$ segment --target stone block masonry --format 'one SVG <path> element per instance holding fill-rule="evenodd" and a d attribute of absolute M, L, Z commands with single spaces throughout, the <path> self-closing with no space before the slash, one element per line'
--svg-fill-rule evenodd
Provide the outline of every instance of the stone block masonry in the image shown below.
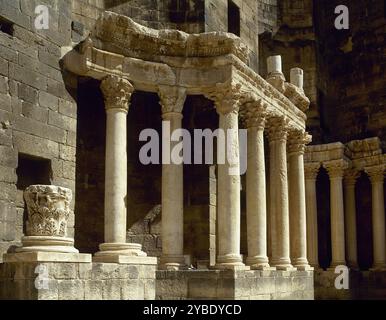
<path fill-rule="evenodd" d="M 314 300 L 313 277 L 313 271 L 280 271 L 272 270 L 256 271 L 234 270 L 218 271 L 220 270 L 202 270 L 198 271 L 156 271 L 156 299 L 164 300 L 187 299 L 207 299 L 211 300 L 222 299 L 231 300 L 235 299 L 260 300 Z"/>
<path fill-rule="evenodd" d="M 82 262 L 77 261 L 61 262 L 39 262 L 33 259 L 22 262 L 14 260 L 11 254 L 7 258 L 10 262 L 0 264 L 0 299 L 47 300 L 155 300 L 155 265 L 136 265 L 112 263 L 91 263 L 91 255 L 83 255 Z M 41 271 L 43 275 L 37 280 L 39 274 L 35 271 Z M 47 277 L 45 277 L 43 271 L 47 271 Z M 46 282 L 48 289 L 43 288 Z"/>
<path fill-rule="evenodd" d="M 31 159 L 49 161 L 51 168 L 50 183 L 70 188 L 75 195 L 75 161 L 74 138 L 76 134 L 76 119 L 77 107 L 68 81 L 69 77 L 62 72 L 60 64 L 62 47 L 71 46 L 74 40 L 71 35 L 72 11 L 72 1 L 2 0 L 0 7 L 0 18 L 12 24 L 11 33 L 0 32 L 0 162 L 0 208 L 4 202 L 7 208 L 4 212 L 15 213 L 4 215 L 1 208 L 0 223 L 0 257 L 12 247 L 20 245 L 20 240 L 23 235 L 23 222 L 24 203 L 22 195 L 18 173 L 20 155 Z M 35 30 L 34 23 L 36 18 L 35 7 L 42 4 L 48 5 L 49 11 L 49 30 Z M 74 218 L 70 217 L 68 233 L 73 234 Z"/>

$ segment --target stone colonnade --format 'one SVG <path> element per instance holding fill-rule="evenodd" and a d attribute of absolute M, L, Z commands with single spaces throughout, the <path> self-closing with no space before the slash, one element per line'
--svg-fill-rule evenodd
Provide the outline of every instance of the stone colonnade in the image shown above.
<path fill-rule="evenodd" d="M 331 232 L 331 238 L 332 260 L 330 268 L 334 268 L 338 265 L 347 265 L 353 268 L 358 268 L 357 253 L 357 240 L 355 186 L 356 181 L 360 174 L 360 170 L 350 166 L 348 161 L 344 159 L 325 161 L 321 164 L 327 170 L 330 180 Z M 377 270 L 386 268 L 385 228 L 384 193 L 383 187 L 385 164 L 371 166 L 363 168 L 369 177 L 372 185 L 372 213 L 373 235 L 373 254 L 374 258 L 373 269 Z M 310 162 L 305 164 L 306 191 L 307 207 L 307 230 L 308 256 L 310 264 L 315 268 L 319 268 L 318 255 L 318 237 L 317 214 L 316 179 L 321 165 L 319 162 Z"/>
<path fill-rule="evenodd" d="M 302 270 L 308 270 L 306 235 L 306 209 L 303 155 L 306 144 L 310 142 L 310 136 L 303 131 L 292 127 L 289 120 L 284 116 L 270 114 L 265 103 L 256 96 L 241 92 L 240 86 L 232 84 L 228 86 L 218 86 L 213 90 L 202 93 L 213 100 L 219 116 L 219 128 L 225 131 L 227 149 L 231 145 L 234 161 L 218 165 L 218 252 L 216 268 L 223 269 L 245 268 L 240 251 L 240 171 L 238 143 L 239 116 L 244 119 L 248 133 L 247 204 L 248 246 L 248 256 L 245 263 L 253 269 L 263 269 L 275 266 L 278 270 L 292 270 L 294 266 Z M 127 115 L 131 96 L 134 90 L 130 82 L 115 76 L 108 76 L 102 80 L 101 89 L 104 96 L 107 116 L 106 148 L 105 243 L 100 245 L 100 251 L 95 255 L 96 261 L 112 261 L 116 256 L 140 257 L 146 255 L 139 244 L 126 243 L 127 215 L 126 197 L 127 191 L 127 144 Z M 163 269 L 176 270 L 185 268 L 183 246 L 183 164 L 171 164 L 162 165 L 162 254 L 159 267 Z M 175 86 L 159 86 L 158 92 L 162 109 L 162 119 L 170 122 L 170 133 L 182 127 L 182 112 L 186 96 L 186 89 Z M 270 192 L 269 205 L 270 229 L 272 248 L 272 256 L 269 262 L 267 254 L 267 211 L 264 133 L 268 136 L 270 155 Z"/>

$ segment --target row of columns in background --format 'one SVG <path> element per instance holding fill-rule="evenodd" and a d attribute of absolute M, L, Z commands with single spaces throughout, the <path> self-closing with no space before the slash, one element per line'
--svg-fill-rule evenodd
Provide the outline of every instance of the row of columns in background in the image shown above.
<path fill-rule="evenodd" d="M 356 211 L 355 188 L 356 181 L 360 174 L 358 170 L 348 168 L 348 162 L 343 160 L 337 160 L 327 161 L 323 163 L 330 177 L 331 242 L 332 256 L 331 268 L 341 265 L 346 265 L 346 258 L 348 266 L 358 268 L 357 253 Z M 374 260 L 373 265 L 373 269 L 386 269 L 385 225 L 385 216 L 383 183 L 385 166 L 383 164 L 370 167 L 364 169 L 370 178 L 372 186 L 372 215 L 373 237 L 373 256 Z M 306 163 L 305 167 L 307 210 L 307 226 L 308 258 L 311 265 L 315 267 L 319 267 L 318 254 L 318 236 L 317 213 L 316 182 L 321 163 Z"/>
<path fill-rule="evenodd" d="M 248 139 L 247 201 L 248 236 L 248 253 L 247 264 L 258 269 L 269 267 L 267 252 L 267 224 L 264 152 L 264 136 L 265 124 L 269 122 L 268 133 L 270 144 L 270 213 L 272 258 L 270 264 L 278 269 L 292 268 L 291 259 L 295 266 L 307 270 L 306 220 L 303 156 L 305 144 L 309 142 L 309 136 L 304 132 L 295 131 L 289 132 L 288 122 L 282 117 L 273 117 L 266 119 L 265 110 L 260 102 L 252 100 L 249 110 L 254 109 L 255 113 L 247 117 Z M 113 255 L 144 256 L 139 244 L 126 243 L 126 228 L 127 210 L 126 206 L 127 184 L 127 113 L 133 88 L 127 80 L 109 76 L 102 81 L 101 88 L 104 95 L 107 115 L 106 151 L 105 220 L 105 240 L 96 256 L 101 258 Z M 240 96 L 238 87 L 225 87 L 206 94 L 214 100 L 219 117 L 219 127 L 226 132 L 227 146 L 232 145 L 235 159 L 232 163 L 218 164 L 218 247 L 217 268 L 238 268 L 244 266 L 240 252 L 240 175 L 230 175 L 230 172 L 239 172 L 238 131 Z M 162 164 L 162 254 L 159 267 L 167 269 L 179 269 L 185 267 L 183 251 L 183 164 Z M 163 120 L 170 121 L 170 133 L 182 127 L 182 111 L 186 96 L 185 88 L 161 86 L 159 92 Z M 289 148 L 289 187 L 287 181 L 287 138 L 291 141 Z M 287 196 L 290 188 L 291 199 Z M 291 220 L 288 214 L 291 210 Z M 290 243 L 290 228 L 292 238 Z"/>

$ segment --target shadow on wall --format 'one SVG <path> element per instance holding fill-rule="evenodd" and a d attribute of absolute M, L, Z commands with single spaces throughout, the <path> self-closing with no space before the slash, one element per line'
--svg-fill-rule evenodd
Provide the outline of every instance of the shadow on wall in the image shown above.
<path fill-rule="evenodd" d="M 77 138 L 76 185 L 76 195 L 75 212 L 76 216 L 75 225 L 75 245 L 81 252 L 88 253 L 93 253 L 98 251 L 98 245 L 104 241 L 104 198 L 105 142 L 106 118 L 105 114 L 103 97 L 99 87 L 99 81 L 87 79 L 88 80 L 79 80 L 78 91 Z"/>

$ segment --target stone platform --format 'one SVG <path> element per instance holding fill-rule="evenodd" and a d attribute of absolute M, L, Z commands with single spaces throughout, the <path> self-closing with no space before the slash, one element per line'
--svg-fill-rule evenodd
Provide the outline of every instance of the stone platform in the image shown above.
<path fill-rule="evenodd" d="M 4 263 L 0 263 L 0 299 L 37 300 L 155 300 L 155 282 L 156 260 L 152 258 L 145 258 L 140 264 L 138 260 L 133 263 L 129 261 L 118 263 L 109 263 L 93 262 L 90 254 L 70 254 L 35 252 L 4 255 Z"/>
<path fill-rule="evenodd" d="M 214 300 L 218 299 L 235 300 L 239 299 L 256 300 L 314 300 L 314 294 L 313 271 L 284 271 L 230 270 L 188 270 L 184 271 L 156 271 L 156 299 L 162 300 L 189 299 L 207 299 Z"/>

